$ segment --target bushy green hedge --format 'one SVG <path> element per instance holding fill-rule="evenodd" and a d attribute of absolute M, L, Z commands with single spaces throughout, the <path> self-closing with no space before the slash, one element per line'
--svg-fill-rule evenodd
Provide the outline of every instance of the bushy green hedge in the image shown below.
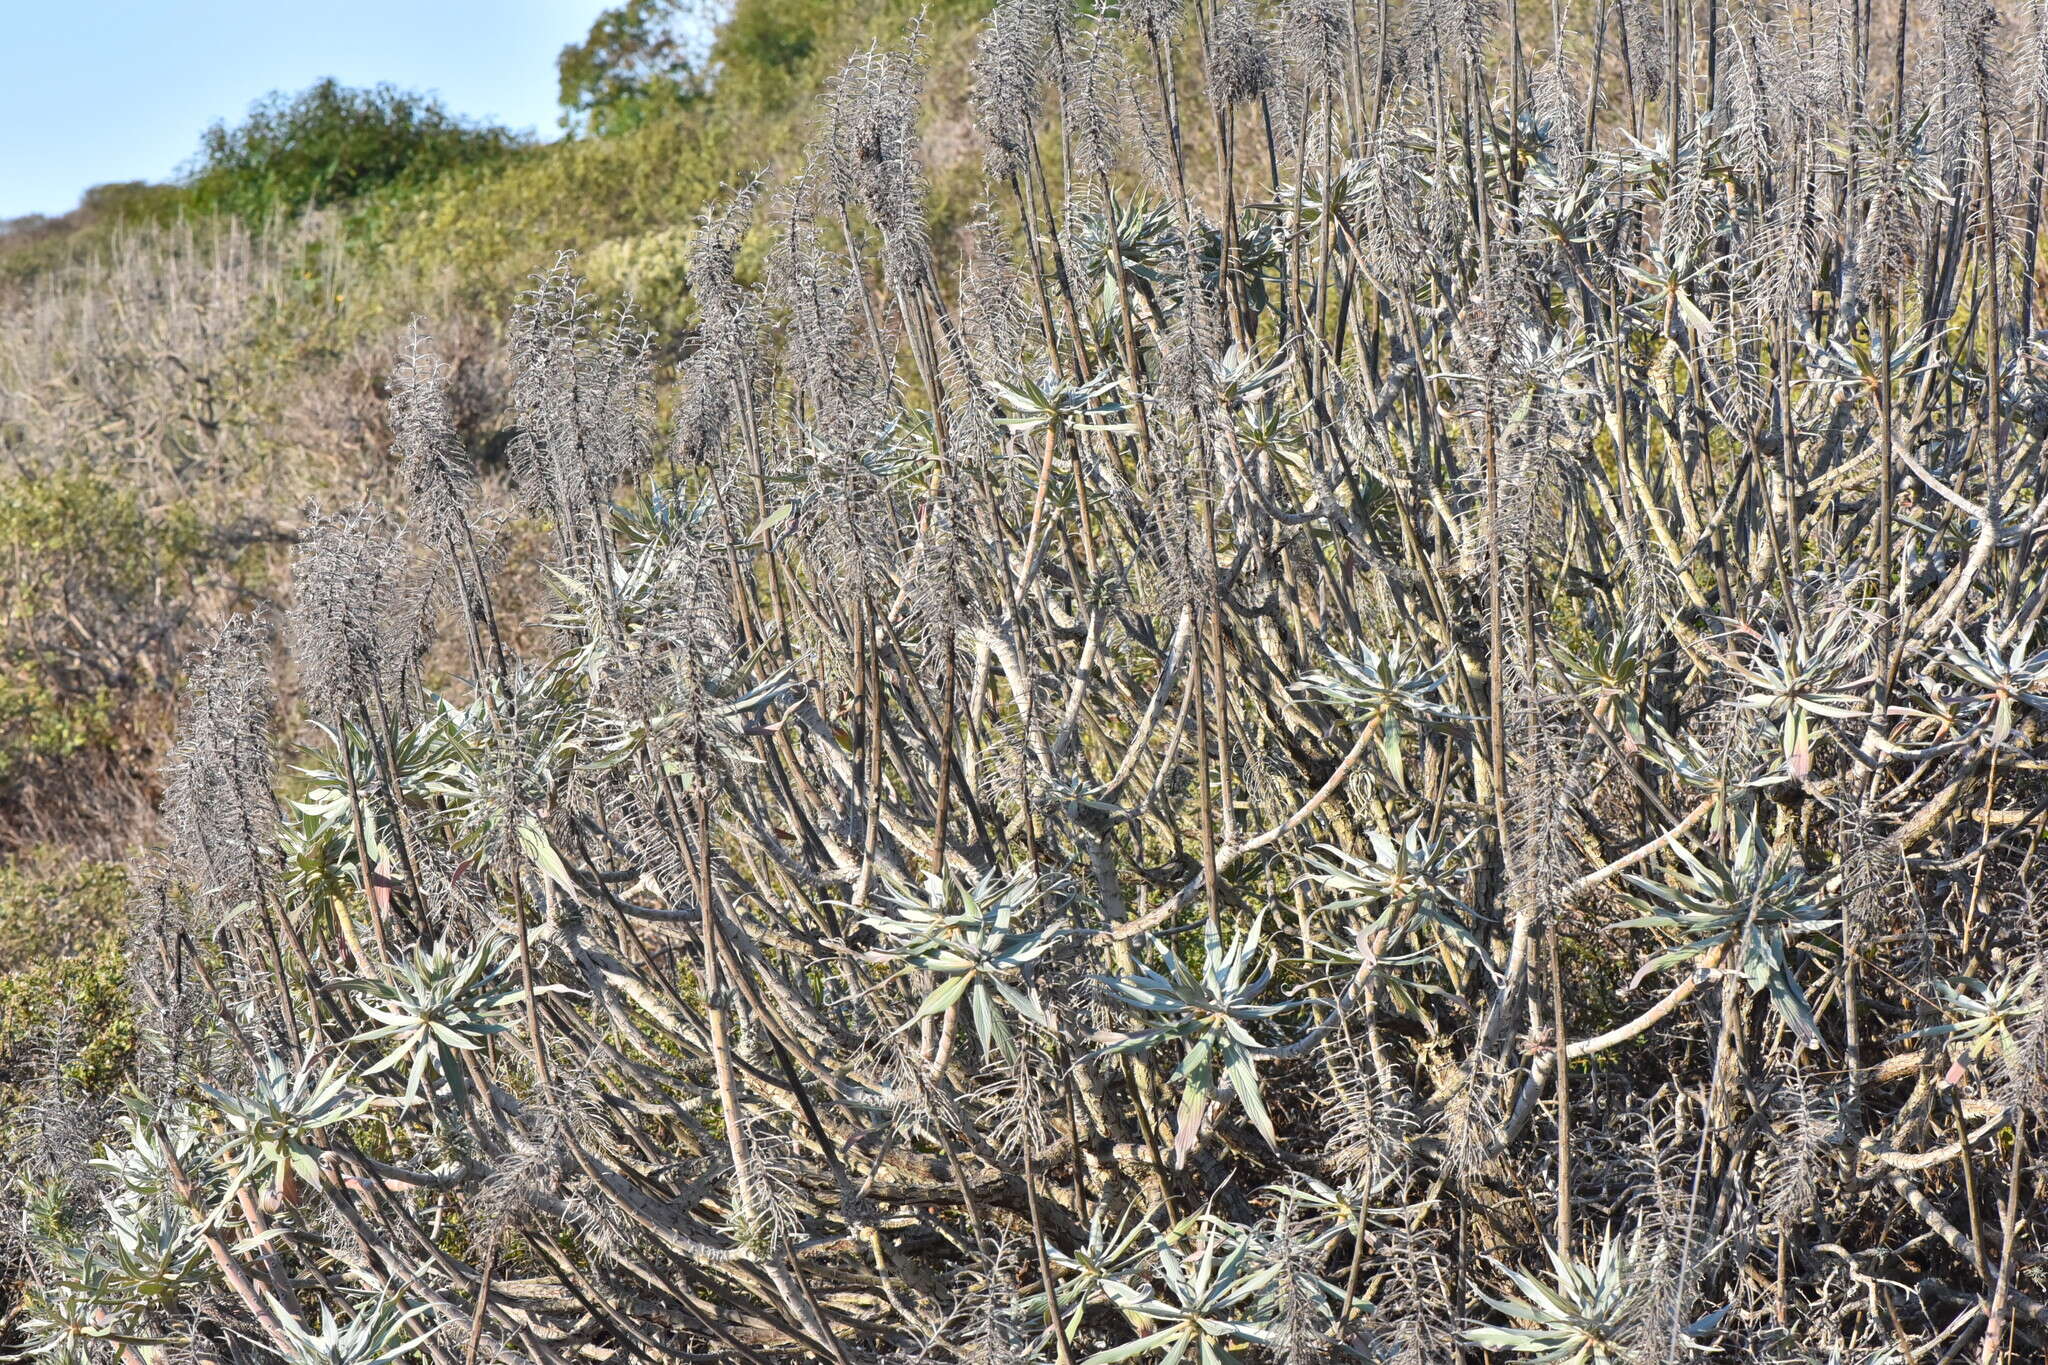
<path fill-rule="evenodd" d="M 42 1070 L 35 1049 L 53 1039 L 70 1039 L 76 1050 L 56 1068 L 65 1082 L 96 1096 L 112 1095 L 124 1077 L 135 1043 L 121 934 L 110 932 L 99 935 L 85 952 L 46 960 L 0 977 L 0 1109 L 12 1111 L 22 1083 Z"/>
<path fill-rule="evenodd" d="M 14 1149 L 20 1134 L 12 1131 L 28 1086 L 50 1079 L 90 1096 L 110 1096 L 125 1077 L 135 1041 L 119 922 L 129 883 L 120 864 L 68 857 L 62 849 L 41 849 L 27 862 L 0 868 L 0 1115 L 0 1139 Z"/>

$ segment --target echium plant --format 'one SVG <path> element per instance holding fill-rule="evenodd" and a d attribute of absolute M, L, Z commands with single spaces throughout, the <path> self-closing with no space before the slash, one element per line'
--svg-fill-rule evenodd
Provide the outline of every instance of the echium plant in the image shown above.
<path fill-rule="evenodd" d="M 1130 1342 L 1091 1354 L 1085 1365 L 1115 1365 L 1119 1361 L 1153 1359 L 1169 1365 L 1189 1359 L 1202 1365 L 1239 1365 L 1248 1358 L 1243 1352 L 1274 1344 L 1257 1299 L 1275 1274 L 1275 1266 L 1263 1261 L 1252 1238 L 1223 1220 L 1210 1218 L 1191 1230 L 1181 1244 L 1163 1238 L 1154 1246 L 1150 1262 L 1157 1279 L 1104 1277 L 1098 1284 L 1103 1297 L 1135 1323 L 1141 1333 Z"/>
<path fill-rule="evenodd" d="M 394 1365 L 420 1351 L 439 1328 L 418 1323 L 431 1305 L 421 1304 L 407 1309 L 392 1300 L 379 1300 L 345 1316 L 337 1316 L 330 1306 L 322 1306 L 319 1326 L 287 1326 L 285 1358 L 291 1365 Z"/>
<path fill-rule="evenodd" d="M 1260 922 L 1255 921 L 1227 945 L 1215 923 L 1204 925 L 1198 962 L 1168 947 L 1160 948 L 1164 972 L 1141 968 L 1132 974 L 1103 978 L 1103 983 L 1119 1002 L 1137 1012 L 1160 1017 L 1161 1022 L 1114 1039 L 1100 1050 L 1102 1054 L 1149 1053 L 1171 1042 L 1183 1048 L 1169 1079 L 1181 1084 L 1174 1149 L 1181 1160 L 1194 1148 L 1206 1118 L 1227 1084 L 1252 1125 L 1271 1143 L 1279 1140 L 1260 1087 L 1256 1060 L 1271 1049 L 1254 1034 L 1253 1026 L 1313 1003 L 1305 1000 L 1262 1003 L 1274 976 Z"/>
<path fill-rule="evenodd" d="M 1757 633 L 1757 646 L 1749 658 L 1733 666 L 1748 689 L 1739 702 L 1771 719 L 1778 726 L 1786 772 L 1795 777 L 1804 777 L 1813 769 L 1816 725 L 1857 719 L 1868 711 L 1867 703 L 1849 688 L 1852 667 L 1863 644 L 1851 615 L 1832 616 L 1814 639 L 1770 625 Z"/>
<path fill-rule="evenodd" d="M 1597 1259 L 1590 1264 L 1577 1261 L 1553 1248 L 1547 1248 L 1553 1273 L 1547 1278 L 1504 1267 L 1503 1273 L 1520 1297 L 1499 1299 L 1481 1294 L 1488 1306 L 1515 1321 L 1513 1326 L 1474 1327 L 1464 1332 L 1465 1339 L 1485 1349 L 1506 1352 L 1537 1365 L 1626 1365 L 1633 1357 L 1628 1335 L 1632 1318 L 1638 1310 L 1637 1290 L 1623 1241 L 1610 1235 L 1601 1245 Z"/>
<path fill-rule="evenodd" d="M 695 130 L 763 169 L 698 217 L 651 193 L 591 220 L 593 285 L 552 242 L 517 246 L 540 270 L 501 328 L 456 287 L 441 325 L 393 334 L 388 477 L 350 488 L 300 421 L 375 411 L 351 357 L 419 275 L 315 225 L 146 227 L 0 275 L 0 855 L 79 820 L 145 834 L 134 707 L 100 725 L 100 699 L 176 692 L 180 717 L 125 935 L 61 929 L 75 955 L 0 981 L 7 1343 L 50 1361 L 323 1365 L 742 1361 L 749 1365 L 1417 1365 L 1540 1362 L 2048 1360 L 2038 1171 L 2048 1104 L 2040 845 L 2048 822 L 2048 303 L 2040 235 L 2048 6 L 1711 5 L 1701 23 L 1643 0 L 1530 8 L 1336 0 L 1002 0 L 986 23 L 947 5 L 761 120 L 760 6 L 739 6 L 716 42 L 722 72 L 680 124 L 546 148 L 505 184 L 423 185 L 409 244 L 510 206 L 492 241 L 565 215 L 513 200 L 644 171 Z M 599 22 L 609 43 L 679 17 L 671 0 L 635 0 Z M 0 875 L 0 909 L 45 902 L 40 872 Z M 223 624 L 200 645 L 206 603 L 271 603 Z M 292 542 L 290 583 L 241 546 Z M 815 7 L 773 7 L 794 51 Z M 605 291 L 633 277 L 655 312 Z"/>
<path fill-rule="evenodd" d="M 1382 760 L 1397 782 L 1405 782 L 1404 740 L 1432 725 L 1452 725 L 1461 719 L 1459 711 L 1441 698 L 1449 678 L 1441 666 L 1429 666 L 1398 637 L 1384 647 L 1362 648 L 1350 655 L 1331 653 L 1329 671 L 1307 674 L 1299 685 L 1305 693 L 1342 709 L 1351 722 L 1374 730 Z"/>
<path fill-rule="evenodd" d="M 1040 1029 L 1052 1027 L 1033 995 L 1028 973 L 1071 929 L 1056 921 L 1026 928 L 1018 920 L 1041 909 L 1049 890 L 1029 871 L 1005 879 L 989 874 L 972 883 L 956 884 L 949 875 L 931 879 L 922 891 L 894 881 L 885 894 L 886 912 L 866 915 L 862 921 L 883 940 L 877 955 L 906 969 L 930 973 L 939 979 L 911 1016 L 911 1023 L 948 1012 L 965 1000 L 982 1049 L 1014 1058 L 1017 1044 L 1005 1011 Z"/>
<path fill-rule="evenodd" d="M 504 934 L 492 933 L 463 951 L 446 941 L 412 949 L 382 977 L 337 983 L 355 993 L 359 1004 L 374 1026 L 353 1036 L 351 1043 L 372 1045 L 383 1056 L 358 1074 L 365 1078 L 387 1071 L 404 1074 L 406 1100 L 433 1099 L 443 1089 L 458 1109 L 466 1106 L 471 1093 L 464 1053 L 475 1053 L 508 1027 L 511 1008 L 526 996 L 517 980 L 515 947 Z M 562 992 L 568 988 L 555 983 L 536 988 L 542 992 Z"/>
<path fill-rule="evenodd" d="M 1738 818 L 1731 857 L 1725 860 L 1711 851 L 1695 852 L 1678 842 L 1672 846 L 1680 867 L 1663 880 L 1629 873 L 1628 880 L 1641 894 L 1628 897 L 1643 913 L 1615 927 L 1672 930 L 1682 941 L 1642 963 L 1636 980 L 1665 968 L 1685 964 L 1711 965 L 1738 975 L 1752 994 L 1767 994 L 1772 1006 L 1806 1046 L 1818 1046 L 1821 1039 L 1801 973 L 1817 954 L 1813 939 L 1836 925 L 1832 898 L 1817 879 L 1800 866 L 1796 849 L 1768 844 L 1756 817 Z"/>
<path fill-rule="evenodd" d="M 228 1175 L 230 1191 L 250 1187 L 290 1204 L 310 1185 L 319 1184 L 324 1131 L 355 1120 L 369 1111 L 370 1099 L 356 1089 L 349 1067 L 339 1058 L 318 1069 L 309 1060 L 295 1064 L 270 1054 L 260 1059 L 245 1085 L 231 1088 L 207 1085 L 202 1088 L 228 1129 L 229 1139 L 218 1158 Z"/>

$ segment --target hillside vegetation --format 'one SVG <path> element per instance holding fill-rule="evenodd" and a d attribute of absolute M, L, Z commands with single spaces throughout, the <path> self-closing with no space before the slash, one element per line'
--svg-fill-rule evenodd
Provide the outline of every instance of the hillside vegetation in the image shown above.
<path fill-rule="evenodd" d="M 387 93 L 317 89 L 209 138 L 219 174 L 10 250 L 0 429 L 12 466 L 2 729 L 14 870 L 0 878 L 16 1342 L 57 1361 L 1048 1362 L 2007 1362 L 2047 1351 L 2048 926 L 2035 902 L 2048 716 L 2048 352 L 2037 329 L 2048 27 L 1963 0 L 1916 9 L 1600 6 L 1593 16 L 1309 0 L 844 10 L 749 0 L 725 19 L 702 67 L 624 62 L 662 7 L 635 0 L 563 63 L 574 140 L 530 147 Z M 262 153 L 279 121 L 335 119 L 419 147 L 342 188 Z"/>
<path fill-rule="evenodd" d="M 703 53 L 661 52 L 675 74 L 671 98 L 649 103 L 638 85 L 596 82 L 611 133 L 535 145 L 462 119 L 422 96 L 323 85 L 261 101 L 244 120 L 209 129 L 183 182 L 99 186 L 68 216 L 0 225 L 0 578 L 0 862 L 53 872 L 82 855 L 115 860 L 148 837 L 179 659 L 209 621 L 286 600 L 285 558 L 309 507 L 394 495 L 383 379 L 412 319 L 427 318 L 451 375 L 447 391 L 458 438 L 486 473 L 504 468 L 510 375 L 498 355 L 505 303 L 562 249 L 577 250 L 594 288 L 631 292 L 671 363 L 690 322 L 682 259 L 698 213 L 721 185 L 794 160 L 812 98 L 846 51 L 902 26 L 915 8 L 878 0 L 864 5 L 737 4 Z M 929 11 L 959 84 L 968 58 L 962 9 Z M 594 35 L 580 80 L 637 59 Z M 643 0 L 622 8 L 648 25 L 673 7 Z"/>

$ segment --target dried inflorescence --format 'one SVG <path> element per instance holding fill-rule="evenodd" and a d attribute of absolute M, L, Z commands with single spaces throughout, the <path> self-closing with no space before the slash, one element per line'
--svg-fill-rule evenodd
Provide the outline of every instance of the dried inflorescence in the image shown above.
<path fill-rule="evenodd" d="M 571 559 L 602 558 L 606 536 L 599 509 L 619 480 L 642 471 L 652 455 L 650 337 L 626 299 L 608 313 L 598 306 L 572 268 L 574 253 L 564 253 L 550 269 L 537 275 L 514 315 L 510 338 L 514 364 L 513 395 L 517 432 L 510 455 L 529 505 L 551 516 L 565 555 Z"/>
<path fill-rule="evenodd" d="M 816 156 L 836 204 L 861 206 L 882 238 L 882 263 L 887 277 L 899 291 L 911 295 L 931 284 L 932 260 L 926 206 L 926 182 L 917 127 L 925 61 L 916 32 L 902 50 L 871 49 L 853 58 L 827 90 Z"/>
<path fill-rule="evenodd" d="M 409 518 L 433 544 L 444 544 L 461 534 L 476 497 L 476 471 L 454 428 L 447 397 L 450 372 L 422 326 L 416 319 L 390 381 L 389 412 L 394 454 L 399 460 Z"/>
<path fill-rule="evenodd" d="M 264 897 L 274 876 L 271 851 L 277 817 L 274 789 L 277 778 L 273 744 L 275 697 L 271 674 L 273 647 L 269 629 L 253 618 L 237 616 L 225 623 L 210 646 L 189 663 L 181 729 L 166 764 L 165 823 L 171 846 L 190 882 L 219 914 Z"/>
<path fill-rule="evenodd" d="M 322 717 L 353 716 L 357 710 L 389 705 L 418 647 L 417 586 L 397 530 L 388 518 L 366 507 L 310 517 L 294 555 L 292 574 L 294 597 L 290 618 L 291 644 L 302 691 Z"/>
<path fill-rule="evenodd" d="M 984 141 L 984 167 L 991 181 L 1003 182 L 1030 172 L 1031 145 L 1044 96 L 1044 69 L 1053 35 L 1052 26 L 1063 8 L 1046 0 L 1004 0 L 993 9 L 979 37 L 977 55 L 972 65 L 972 107 L 976 129 Z"/>
<path fill-rule="evenodd" d="M 1209 35 L 1208 72 L 1210 92 L 1220 105 L 1231 106 L 1255 100 L 1273 88 L 1276 74 L 1272 35 L 1250 4 L 1234 0 L 1219 7 Z"/>

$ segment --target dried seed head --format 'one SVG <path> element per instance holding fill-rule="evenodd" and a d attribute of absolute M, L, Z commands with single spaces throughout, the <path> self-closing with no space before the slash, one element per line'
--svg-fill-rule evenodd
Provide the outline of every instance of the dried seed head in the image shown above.
<path fill-rule="evenodd" d="M 736 1196 L 728 1230 L 738 1245 L 763 1253 L 786 1247 L 802 1235 L 806 1206 L 798 1148 L 785 1129 L 755 1110 L 744 1114 L 744 1166 L 732 1175 Z"/>
<path fill-rule="evenodd" d="M 416 651 L 417 638 L 409 620 L 409 598 L 397 539 L 389 520 L 364 506 L 351 511 L 310 518 L 292 562 L 293 604 L 289 616 L 294 657 L 306 695 L 327 715 L 340 714 L 389 692 Z"/>
<path fill-rule="evenodd" d="M 1055 1132 L 1052 1121 L 1058 1101 L 1053 1061 L 1038 1045 L 1028 1041 L 1006 1053 L 993 1053 L 996 1077 L 972 1097 L 983 1109 L 983 1126 L 996 1150 L 1010 1157 L 1030 1153 L 1035 1158 L 1042 1157 L 1051 1146 Z"/>
<path fill-rule="evenodd" d="M 1116 165 L 1119 148 L 1125 143 L 1130 104 L 1129 76 L 1112 26 L 1099 22 L 1080 32 L 1061 50 L 1065 60 L 1056 75 L 1064 96 L 1064 118 L 1081 194 L 1097 194 L 1099 179 Z"/>
<path fill-rule="evenodd" d="M 213 642 L 196 656 L 188 670 L 180 729 L 166 765 L 164 820 L 174 851 L 192 884 L 224 910 L 263 898 L 272 879 L 272 845 L 277 817 L 273 794 L 275 765 L 271 736 L 275 699 L 270 677 L 271 641 L 269 630 L 252 618 L 237 615 L 224 623 Z"/>
<path fill-rule="evenodd" d="M 1159 425 L 1155 430 L 1146 472 L 1150 498 L 1147 544 L 1152 583 L 1149 595 L 1159 612 L 1170 619 L 1183 611 L 1202 613 L 1214 600 L 1216 588 L 1216 561 L 1201 527 L 1200 504 L 1203 492 L 1199 455 L 1181 433 Z"/>
<path fill-rule="evenodd" d="M 1506 892 L 1511 904 L 1531 909 L 1542 923 L 1554 926 L 1566 908 L 1580 856 L 1573 838 L 1572 814 L 1586 767 L 1575 709 L 1567 699 L 1543 695 L 1531 682 L 1517 679 L 1508 721 L 1515 764 L 1509 786 L 1506 862 L 1508 871 Z M 1519 644 L 1509 657 L 1520 658 Z"/>
<path fill-rule="evenodd" d="M 1330 1357 L 1332 1315 L 1318 1271 L 1323 1245 L 1300 1230 L 1293 1200 L 1283 1195 L 1277 1214 L 1260 1232 L 1266 1264 L 1272 1268 L 1272 1358 L 1280 1365 L 1314 1365 Z"/>
<path fill-rule="evenodd" d="M 1155 46 L 1175 41 L 1182 26 L 1185 0 L 1128 0 L 1121 8 L 1121 18 L 1147 41 Z"/>
<path fill-rule="evenodd" d="M 750 380 L 752 360 L 761 323 L 761 308 L 736 277 L 736 264 L 759 192 L 758 178 L 736 193 L 723 207 L 704 215 L 690 249 L 686 275 L 699 312 L 694 349 L 680 367 L 670 459 L 679 470 L 720 469 L 723 447 L 735 415 L 735 397 Z"/>
<path fill-rule="evenodd" d="M 1985 123 L 2000 116 L 2006 75 L 2002 57 L 1995 44 L 1998 16 L 1991 0 L 1940 0 L 1936 7 L 1936 29 L 1939 46 L 1938 143 L 1953 160 L 1960 161 L 1980 137 Z"/>
<path fill-rule="evenodd" d="M 1352 8 L 1342 0 L 1296 0 L 1280 8 L 1280 47 L 1296 81 L 1308 84 L 1313 92 L 1327 98 L 1344 78 L 1344 67 L 1355 41 Z"/>
<path fill-rule="evenodd" d="M 1416 1123 L 1411 1104 L 1383 1080 L 1383 1073 L 1359 1048 L 1328 1048 L 1331 1080 L 1324 1096 L 1328 1139 L 1326 1149 L 1333 1170 L 1360 1178 L 1366 1191 L 1373 1191 L 1408 1165 Z"/>
<path fill-rule="evenodd" d="M 1828 1149 L 1841 1137 L 1841 1117 L 1832 1097 L 1817 1088 L 1796 1066 L 1771 1089 L 1778 1129 L 1767 1171 L 1761 1211 L 1766 1219 L 1791 1223 L 1802 1222 L 1815 1204 Z"/>
<path fill-rule="evenodd" d="M 2027 1113 L 2038 1122 L 2048 1117 L 2048 948 L 2037 944 L 2032 951 L 2033 998 L 2027 1003 L 2032 1009 L 2015 1027 L 2013 1040 L 2003 1053 L 2005 1102 Z M 2029 972 L 2021 971 L 2018 979 L 2027 980 Z"/>
<path fill-rule="evenodd" d="M 742 321 L 749 304 L 747 292 L 737 278 L 738 260 L 760 196 L 763 180 L 757 176 L 699 218 L 699 229 L 690 244 L 686 268 L 687 283 L 699 310 L 701 327 L 708 336 L 731 332 Z"/>
<path fill-rule="evenodd" d="M 1481 64 L 1498 17 L 1497 0 L 1426 0 L 1408 9 L 1412 34 L 1403 45 L 1411 48 L 1417 61 L 1446 72 L 1459 71 Z"/>
<path fill-rule="evenodd" d="M 628 297 L 608 316 L 600 311 L 572 267 L 574 253 L 563 252 L 549 270 L 538 275 L 515 313 L 510 337 L 514 364 L 513 396 L 518 428 L 511 459 L 521 492 L 534 511 L 551 516 L 565 561 L 579 566 L 607 536 L 604 518 L 617 482 L 644 469 L 652 450 L 651 334 L 639 323 Z"/>
<path fill-rule="evenodd" d="M 800 180 L 783 195 L 773 216 L 777 242 L 768 259 L 768 283 L 784 320 L 783 363 L 804 406 L 799 419 L 808 427 L 843 443 L 861 443 L 880 431 L 889 419 L 892 404 L 887 357 L 878 357 L 867 331 L 861 283 L 847 259 L 823 247 L 815 220 L 819 184 Z"/>
<path fill-rule="evenodd" d="M 945 1324 L 935 1336 L 964 1365 L 1026 1365 L 1039 1358 L 1032 1345 L 1040 1326 L 1020 1309 L 1015 1288 L 1019 1277 L 1018 1254 L 1008 1234 L 999 1233 L 991 1246 L 985 1242 L 983 1253 L 956 1281 L 956 1302 Z"/>
<path fill-rule="evenodd" d="M 1534 118 L 1543 135 L 1559 184 L 1567 193 L 1581 181 L 1586 169 L 1586 151 L 1583 132 L 1583 115 L 1574 87 L 1576 74 L 1561 43 L 1553 52 L 1552 57 L 1537 70 L 1531 79 L 1531 102 Z"/>
<path fill-rule="evenodd" d="M 908 614 L 936 640 L 942 641 L 979 622 L 982 616 L 979 569 L 982 543 L 973 526 L 969 509 L 949 488 L 927 503 L 905 575 Z"/>
<path fill-rule="evenodd" d="M 1449 1167 L 1461 1181 L 1474 1182 L 1495 1161 L 1502 1133 L 1501 1092 L 1504 1081 L 1504 1065 L 1482 1047 L 1475 1047 L 1466 1062 L 1454 1091 L 1444 1102 L 1442 1120 Z"/>
<path fill-rule="evenodd" d="M 987 373 L 999 373 L 1028 355 L 1033 344 L 1039 342 L 1039 320 L 1030 304 L 1034 286 L 1020 268 L 1000 220 L 987 204 L 980 205 L 972 225 L 973 246 L 967 260 L 961 290 L 961 324 L 977 367 Z"/>
<path fill-rule="evenodd" d="M 1916 151 L 1902 130 L 1888 130 L 1879 142 L 1869 163 L 1868 200 L 1861 231 L 1854 238 L 1856 285 L 1865 305 L 1888 304 L 1895 317 L 1915 276 L 1916 257 L 1923 232 L 1920 216 L 1921 201 L 1911 186 Z"/>
<path fill-rule="evenodd" d="M 1639 98 L 1661 95 L 1666 73 L 1665 65 L 1667 48 L 1662 0 L 1617 0 L 1622 17 L 1622 39 L 1627 45 L 1628 60 L 1633 68 Z"/>
<path fill-rule="evenodd" d="M 1444 1343 L 1454 1338 L 1456 1317 L 1450 1305 L 1450 1269 L 1440 1247 L 1441 1238 L 1433 1229 L 1399 1223 L 1376 1234 L 1388 1272 L 1373 1315 L 1370 1339 L 1377 1352 L 1375 1358 L 1393 1365 L 1437 1365 L 1446 1358 Z"/>
<path fill-rule="evenodd" d="M 883 237 L 883 271 L 898 289 L 908 293 L 926 286 L 931 280 L 931 249 L 925 207 L 927 185 L 917 128 L 924 73 L 921 27 L 913 23 L 902 51 L 871 48 L 853 57 L 827 88 L 825 119 L 812 153 L 840 201 L 862 206 Z"/>
<path fill-rule="evenodd" d="M 900 548 L 899 519 L 891 502 L 889 482 L 882 475 L 884 451 L 875 447 L 845 447 L 835 441 L 806 452 L 806 476 L 818 493 L 809 515 L 797 532 L 819 569 L 830 577 L 850 602 L 893 595 L 892 571 Z"/>
<path fill-rule="evenodd" d="M 1006 181 L 1025 169 L 1042 101 L 1044 66 L 1051 33 L 1047 0 L 1003 0 L 992 12 L 977 43 L 978 53 L 971 67 L 971 101 L 976 129 L 984 142 L 984 169 L 991 180 Z"/>
<path fill-rule="evenodd" d="M 618 483 L 644 471 L 651 457 L 654 410 L 652 379 L 653 333 L 642 325 L 635 312 L 633 297 L 628 293 L 611 312 L 592 352 L 579 390 L 586 402 L 585 447 L 593 481 L 593 498 L 609 493 Z"/>
<path fill-rule="evenodd" d="M 444 545 L 457 533 L 475 495 L 475 472 L 450 419 L 446 391 L 449 372 L 417 318 L 409 328 L 406 346 L 391 374 L 389 408 L 394 448 L 405 487 L 409 515 L 433 544 Z"/>
<path fill-rule="evenodd" d="M 1211 27 L 1208 66 L 1211 99 L 1221 108 L 1255 100 L 1274 87 L 1275 67 L 1272 35 L 1247 0 L 1231 0 L 1218 9 Z"/>

